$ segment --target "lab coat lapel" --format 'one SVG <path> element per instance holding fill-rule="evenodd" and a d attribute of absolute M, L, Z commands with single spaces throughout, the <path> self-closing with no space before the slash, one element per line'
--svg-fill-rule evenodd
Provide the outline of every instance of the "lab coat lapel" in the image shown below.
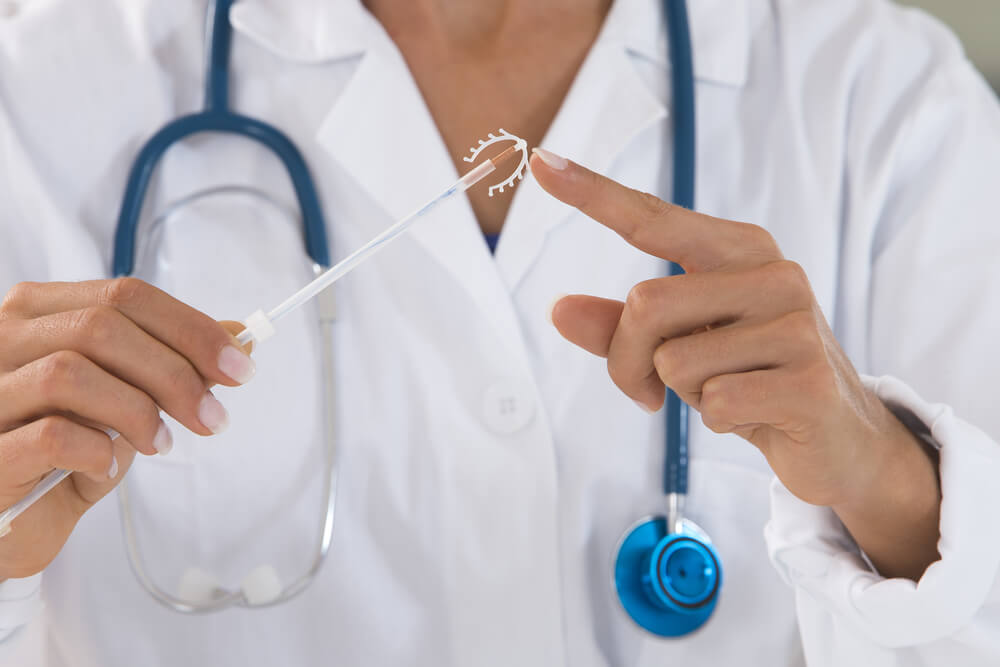
<path fill-rule="evenodd" d="M 285 0 L 240 0 L 230 9 L 230 20 L 235 30 L 272 52 L 290 61 L 308 64 L 321 63 L 362 53 L 374 30 L 374 21 L 358 0 L 296 0 L 292 3 Z"/>
<path fill-rule="evenodd" d="M 692 41 L 694 74 L 697 81 L 718 85 L 740 87 L 746 82 L 750 50 L 750 10 L 747 0 L 688 0 L 687 7 Z M 639 2 L 618 2 L 615 7 L 622 9 L 621 18 L 608 26 L 608 39 L 623 44 L 630 53 L 665 67 L 669 67 L 668 46 L 668 30 L 661 10 L 658 22 L 650 22 L 649 6 Z"/>
<path fill-rule="evenodd" d="M 412 212 L 452 184 L 459 176 L 421 95 L 401 55 L 385 33 L 381 32 L 372 39 L 352 78 L 324 120 L 318 132 L 317 141 L 387 215 L 377 220 L 341 220 L 341 224 L 357 226 L 366 240 L 396 220 Z M 488 251 L 467 198 L 455 197 L 427 218 L 418 221 L 398 243 L 415 242 L 436 262 L 448 270 L 506 342 L 520 341 L 520 332 L 512 303 Z M 483 128 L 484 134 L 497 128 Z"/>
<path fill-rule="evenodd" d="M 607 172 L 615 159 L 628 144 L 668 115 L 664 105 L 654 97 L 637 75 L 624 48 L 619 44 L 600 37 L 583 65 L 543 142 L 544 146 L 600 173 Z M 534 179 L 528 179 L 516 194 L 506 223 L 497 255 L 498 268 L 508 288 L 513 291 L 539 255 L 549 231 L 568 220 L 574 210 L 544 192 Z"/>
<path fill-rule="evenodd" d="M 273 0 L 243 0 L 234 6 L 232 20 L 237 29 L 279 55 L 300 62 L 321 62 L 362 54 L 356 72 L 319 129 L 317 140 L 388 215 L 382 220 L 337 220 L 358 228 L 364 240 L 415 208 L 458 176 L 423 100 L 399 52 L 374 18 L 355 0 L 303 0 L 290 4 Z M 606 172 L 628 145 L 669 115 L 663 93 L 648 86 L 637 74 L 632 58 L 643 58 L 667 67 L 665 22 L 650 22 L 646 3 L 617 1 L 542 144 L 597 171 Z M 520 336 L 509 295 L 539 256 L 549 231 L 570 219 L 573 210 L 548 196 L 530 177 L 518 187 L 494 263 L 490 261 L 469 204 L 463 197 L 450 204 L 448 213 L 420 222 L 407 234 L 437 262 L 445 266 L 506 334 Z M 689 3 L 696 80 L 737 87 L 746 80 L 749 43 L 747 0 L 695 0 Z"/>
<path fill-rule="evenodd" d="M 617 157 L 632 143 L 668 117 L 667 92 L 669 76 L 667 49 L 667 30 L 664 20 L 650 21 L 649 4 L 620 0 L 614 3 L 602 29 L 543 142 L 544 146 L 601 173 L 609 171 Z M 749 21 L 746 0 L 695 0 L 688 3 L 696 81 L 740 87 L 746 80 L 749 44 Z M 571 218 L 573 210 L 547 195 L 533 179 L 529 179 L 515 196 L 497 253 L 498 267 L 506 285 L 512 292 L 541 253 L 547 233 Z M 637 57 L 663 66 L 663 87 L 655 89 L 640 78 L 634 62 Z"/>

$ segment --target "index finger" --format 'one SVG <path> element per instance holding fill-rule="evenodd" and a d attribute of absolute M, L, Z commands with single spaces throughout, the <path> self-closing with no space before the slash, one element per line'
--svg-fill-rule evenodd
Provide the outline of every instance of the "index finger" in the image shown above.
<path fill-rule="evenodd" d="M 679 264 L 688 272 L 751 267 L 783 258 L 769 233 L 755 225 L 711 217 L 664 201 L 650 194 L 629 188 L 580 165 L 543 149 L 536 148 L 531 159 L 531 171 L 541 186 L 550 194 L 616 232 L 632 245 L 648 253 Z"/>
<path fill-rule="evenodd" d="M 112 306 L 149 334 L 188 359 L 209 383 L 235 386 L 246 380 L 244 366 L 251 366 L 238 358 L 244 355 L 242 348 L 227 328 L 207 315 L 176 299 L 165 292 L 139 279 L 127 277 L 109 280 L 74 282 L 23 283 L 11 290 L 4 301 L 5 309 L 27 319 L 61 312 L 101 306 Z M 237 356 L 229 349 L 236 348 Z"/>

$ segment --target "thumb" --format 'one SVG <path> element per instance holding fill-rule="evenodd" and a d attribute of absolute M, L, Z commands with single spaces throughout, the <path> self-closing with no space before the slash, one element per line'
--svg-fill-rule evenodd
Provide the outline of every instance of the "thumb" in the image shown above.
<path fill-rule="evenodd" d="M 585 295 L 569 295 L 555 301 L 550 312 L 550 317 L 553 324 L 563 337 L 587 351 L 598 356 L 607 357 L 612 338 L 616 330 L 624 308 L 624 302 Z"/>

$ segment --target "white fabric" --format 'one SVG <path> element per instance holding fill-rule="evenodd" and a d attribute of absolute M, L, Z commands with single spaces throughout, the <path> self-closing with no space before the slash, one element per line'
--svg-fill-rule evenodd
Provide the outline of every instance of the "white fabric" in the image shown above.
<path fill-rule="evenodd" d="M 1000 558 L 1000 532 L 983 526 L 984 512 L 1000 506 L 1000 452 L 995 441 L 978 429 L 956 418 L 949 406 L 922 401 L 913 390 L 894 377 L 863 378 L 885 403 L 908 410 L 925 425 L 940 448 L 941 512 L 940 560 L 929 567 L 919 582 L 900 579 L 884 579 L 872 570 L 830 508 L 810 506 L 796 499 L 776 478 L 772 483 L 772 518 L 765 531 L 771 557 L 784 579 L 796 587 L 798 615 L 812 635 L 805 647 L 809 666 L 842 665 L 855 660 L 857 642 L 871 643 L 863 664 L 867 666 L 927 664 L 996 665 L 1000 634 L 994 623 L 996 614 L 979 613 L 995 593 L 991 585 L 998 573 Z M 851 636 L 850 642 L 841 642 L 845 628 Z"/>
<path fill-rule="evenodd" d="M 41 581 L 43 575 L 40 573 L 26 578 L 10 579 L 0 582 L 0 642 L 13 634 L 22 626 L 33 618 L 41 609 Z"/>
<path fill-rule="evenodd" d="M 495 257 L 490 257 L 467 201 L 455 201 L 338 284 L 336 421 L 342 466 L 331 556 L 312 586 L 287 605 L 190 618 L 168 611 L 145 594 L 129 570 L 113 496 L 89 511 L 42 579 L 43 615 L 0 646 L 0 666 L 349 664 L 380 665 L 803 665 L 969 665 L 1000 662 L 995 487 L 1000 411 L 995 410 L 1000 252 L 1000 110 L 947 31 L 921 14 L 874 0 L 691 0 L 698 101 L 698 209 L 763 225 L 807 272 L 819 303 L 860 372 L 895 376 L 878 390 L 925 421 L 942 447 L 942 555 L 918 586 L 875 576 L 830 514 L 782 495 L 761 455 L 747 443 L 692 424 L 689 515 L 711 534 L 725 564 L 725 587 L 712 620 L 695 635 L 667 642 L 643 634 L 620 611 L 609 584 L 613 549 L 624 529 L 642 516 L 662 511 L 662 418 L 644 415 L 608 380 L 605 363 L 562 341 L 545 317 L 555 294 L 581 292 L 621 298 L 634 283 L 661 273 L 664 266 L 543 193 L 530 177 L 519 185 Z M 201 107 L 204 1 L 38 0 L 0 19 L 0 291 L 21 280 L 69 280 L 107 276 L 115 220 L 130 160 L 157 126 Z M 241 0 L 234 8 L 233 107 L 279 126 L 300 146 L 319 185 L 336 258 L 344 256 L 457 175 L 402 58 L 378 23 L 354 0 Z M 318 455 L 324 412 L 315 311 L 291 315 L 257 352 L 258 375 L 246 388 L 218 391 L 233 419 L 228 433 L 203 440 L 176 428 L 172 454 L 139 460 L 128 475 L 142 549 L 156 582 L 175 591 L 188 567 L 202 568 L 230 589 L 261 563 L 271 563 L 281 581 L 292 581 L 307 568 L 320 517 Z M 543 144 L 636 188 L 669 196 L 670 107 L 665 37 L 656 2 L 616 2 Z M 311 277 L 296 224 L 250 197 L 232 194 L 199 201 L 158 231 L 154 261 L 140 248 L 141 275 L 218 318 L 237 319 L 277 303 Z M 292 193 L 275 159 L 244 140 L 197 137 L 169 151 L 157 172 L 147 214 L 213 183 L 255 185 L 292 207 Z M 778 571 L 770 565 L 763 529 L 768 520 Z"/>

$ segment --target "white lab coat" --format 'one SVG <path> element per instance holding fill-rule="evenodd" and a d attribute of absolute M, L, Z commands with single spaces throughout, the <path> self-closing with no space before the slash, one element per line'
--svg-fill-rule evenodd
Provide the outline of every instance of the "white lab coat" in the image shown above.
<path fill-rule="evenodd" d="M 645 515 L 661 512 L 662 416 L 648 417 L 611 384 L 604 363 L 562 340 L 546 319 L 546 306 L 561 292 L 623 297 L 632 284 L 661 273 L 663 265 L 547 195 L 529 178 L 519 186 L 494 259 L 489 255 L 467 201 L 451 204 L 337 285 L 336 350 L 338 395 L 331 406 L 319 391 L 318 333 L 312 309 L 280 323 L 277 337 L 260 347 L 258 376 L 248 387 L 218 392 L 233 414 L 230 432 L 207 441 L 175 429 L 177 445 L 170 456 L 138 460 L 129 475 L 142 544 L 155 577 L 171 588 L 192 563 L 237 586 L 242 574 L 265 561 L 290 580 L 310 559 L 319 518 L 317 449 L 323 410 L 335 410 L 342 467 L 332 551 L 316 582 L 294 601 L 276 608 L 190 617 L 166 610 L 146 595 L 129 571 L 114 494 L 86 515 L 60 555 L 41 576 L 0 585 L 1 665 L 493 665 L 1000 665 L 1000 592 L 994 582 L 1000 560 L 1000 415 L 996 403 L 1000 236 L 1000 109 L 949 33 L 925 16 L 878 1 L 690 0 L 698 105 L 698 208 L 713 215 L 762 224 L 808 273 L 817 298 L 853 362 L 886 401 L 926 425 L 941 448 L 941 555 L 919 583 L 883 579 L 869 567 L 831 511 L 797 501 L 777 483 L 757 449 L 733 436 L 714 435 L 693 418 L 689 514 L 711 534 L 725 563 L 725 584 L 713 619 L 697 633 L 679 640 L 656 639 L 632 625 L 609 586 L 613 550 L 624 529 Z M 0 291 L 21 280 L 73 280 L 108 276 L 113 229 L 128 166 L 140 145 L 165 121 L 201 106 L 204 1 L 20 0 L 0 22 Z M 455 179 L 454 168 L 399 53 L 375 20 L 357 2 L 241 0 L 232 11 L 234 108 L 279 126 L 302 148 L 319 186 L 337 258 Z M 634 187 L 669 196 L 670 108 L 664 30 L 654 2 L 616 2 L 543 144 Z M 219 318 L 235 319 L 278 301 L 310 276 L 298 229 L 266 206 L 237 196 L 206 201 L 169 221 L 141 274 Z M 188 192 L 219 182 L 258 185 L 289 206 L 294 200 L 276 159 L 244 140 L 211 136 L 172 148 L 157 174 L 147 217 Z"/>

